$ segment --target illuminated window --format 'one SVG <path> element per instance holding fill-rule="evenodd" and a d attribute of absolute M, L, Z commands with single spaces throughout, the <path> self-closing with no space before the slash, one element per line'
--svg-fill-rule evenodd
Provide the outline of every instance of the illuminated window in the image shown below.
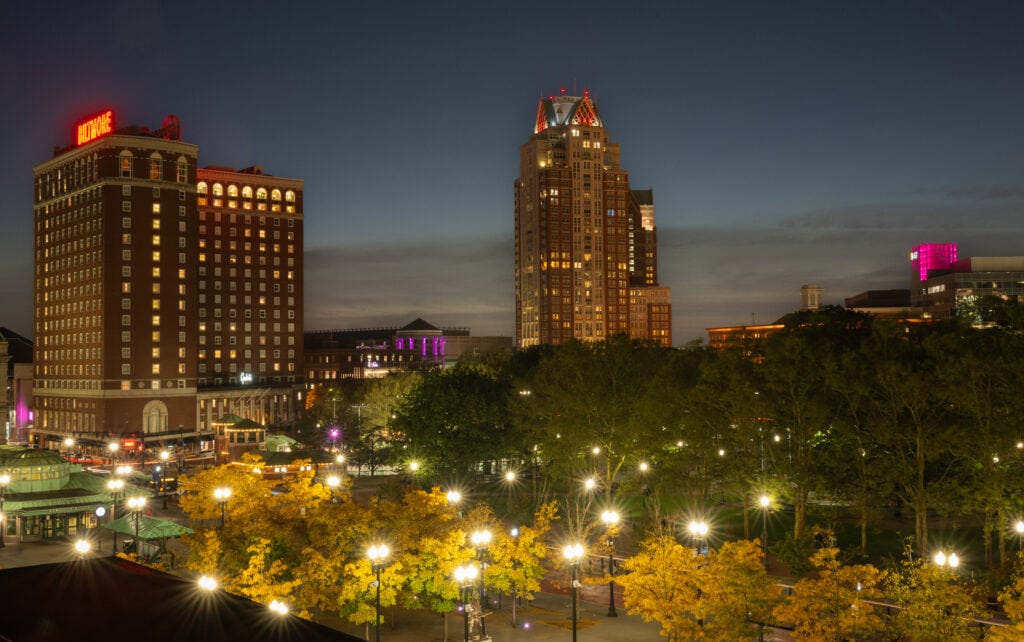
<path fill-rule="evenodd" d="M 152 206 L 152 210 L 154 214 L 159 214 L 160 212 L 160 203 L 153 203 Z"/>
<path fill-rule="evenodd" d="M 152 236 L 152 243 L 155 247 L 160 245 L 160 240 L 161 238 L 159 234 L 155 234 L 153 235 Z"/>
<path fill-rule="evenodd" d="M 132 153 L 126 150 L 121 152 L 120 157 L 120 177 L 125 178 L 132 178 Z"/>
<path fill-rule="evenodd" d="M 159 262 L 160 260 L 160 251 L 157 250 L 152 252 L 152 260 L 155 262 Z"/>
<path fill-rule="evenodd" d="M 266 210 L 267 190 L 261 187 L 257 190 L 256 195 L 258 203 L 257 204 L 257 209 L 262 211 Z"/>
<path fill-rule="evenodd" d="M 206 205 L 207 203 L 208 185 L 204 182 L 198 182 L 197 187 L 198 203 L 201 205 Z"/>
<path fill-rule="evenodd" d="M 162 160 L 159 154 L 155 153 L 150 156 L 149 177 L 152 180 L 160 180 L 162 173 Z"/>

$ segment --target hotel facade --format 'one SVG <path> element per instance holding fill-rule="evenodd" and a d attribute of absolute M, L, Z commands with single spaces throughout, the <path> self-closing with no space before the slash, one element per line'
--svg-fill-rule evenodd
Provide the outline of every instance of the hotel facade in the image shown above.
<path fill-rule="evenodd" d="M 267 426 L 290 424 L 302 407 L 302 181 L 268 176 L 258 166 L 237 172 L 227 168 L 198 168 L 198 146 L 180 140 L 180 123 L 170 115 L 157 130 L 134 126 L 117 128 L 112 110 L 84 120 L 74 130 L 71 145 L 55 148 L 52 158 L 34 167 L 34 439 L 50 446 L 71 439 L 93 446 L 119 442 L 137 448 L 189 443 L 212 449 L 214 419 L 233 413 Z"/>

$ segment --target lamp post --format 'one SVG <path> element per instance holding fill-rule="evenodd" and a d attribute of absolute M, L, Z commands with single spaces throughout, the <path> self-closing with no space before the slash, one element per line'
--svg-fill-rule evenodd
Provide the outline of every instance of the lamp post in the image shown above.
<path fill-rule="evenodd" d="M 7 519 L 4 511 L 4 505 L 6 489 L 12 479 L 9 474 L 5 473 L 0 475 L 0 548 L 5 548 L 6 526 Z"/>
<path fill-rule="evenodd" d="M 512 626 L 517 627 L 516 616 L 516 608 L 518 599 L 518 595 L 515 581 L 513 579 L 511 583 L 512 613 Z M 510 530 L 510 534 L 513 539 L 515 545 L 515 549 L 518 550 L 520 532 L 518 527 L 514 527 Z M 513 559 L 513 573 L 519 568 L 519 563 L 518 559 Z"/>
<path fill-rule="evenodd" d="M 488 545 L 492 538 L 490 531 L 486 529 L 482 529 L 474 532 L 471 536 L 472 543 L 476 549 L 477 555 L 480 565 L 480 595 L 481 617 L 480 621 L 481 637 L 486 637 L 485 624 L 485 619 L 483 616 L 483 611 L 487 606 L 487 602 L 485 582 L 485 571 L 489 560 L 488 555 Z"/>
<path fill-rule="evenodd" d="M 161 487 L 162 505 L 163 509 L 167 510 L 167 504 L 166 471 L 170 457 L 170 453 L 166 450 L 161 450 L 159 456 L 162 463 L 160 467 L 161 477 L 160 481 Z"/>
<path fill-rule="evenodd" d="M 615 529 L 619 522 L 620 518 L 618 512 L 607 510 L 602 513 L 601 518 L 606 527 L 606 545 L 608 549 L 609 598 L 607 617 L 617 617 L 614 601 L 614 535 Z"/>
<path fill-rule="evenodd" d="M 214 496 L 221 509 L 221 522 L 220 526 L 222 531 L 225 525 L 225 507 L 227 502 L 231 495 L 231 489 L 228 487 L 219 487 L 214 490 Z"/>
<path fill-rule="evenodd" d="M 937 566 L 942 567 L 948 567 L 954 571 L 959 565 L 959 556 L 954 552 L 947 554 L 941 550 L 936 553 L 933 559 Z"/>
<path fill-rule="evenodd" d="M 79 559 L 84 559 L 92 549 L 92 546 L 88 539 L 81 538 L 75 541 L 74 547 Z"/>
<path fill-rule="evenodd" d="M 127 504 L 129 508 L 133 513 L 134 521 L 134 551 L 137 558 L 140 556 L 141 548 L 139 544 L 139 529 L 141 514 L 146 502 L 144 497 L 138 496 L 127 499 Z"/>
<path fill-rule="evenodd" d="M 337 498 L 335 492 L 341 485 L 341 478 L 336 475 L 331 475 L 326 478 L 326 483 L 330 490 L 330 499 L 331 503 L 337 503 Z"/>
<path fill-rule="evenodd" d="M 702 520 L 692 520 L 688 526 L 688 531 L 696 544 L 696 547 L 698 555 L 705 554 L 704 547 L 704 542 L 709 530 L 708 524 Z"/>
<path fill-rule="evenodd" d="M 118 448 L 118 444 L 115 442 L 110 442 L 107 447 L 109 454 L 109 461 L 112 466 L 114 462 L 115 453 L 116 455 Z"/>
<path fill-rule="evenodd" d="M 111 523 L 116 519 L 116 509 L 118 494 L 124 489 L 124 480 L 119 478 L 108 480 L 107 484 L 107 488 L 111 495 L 112 504 L 111 507 Z M 117 531 L 113 529 L 113 542 L 112 553 L 116 555 L 117 551 Z"/>
<path fill-rule="evenodd" d="M 1024 539 L 1024 520 L 1018 520 L 1014 527 L 1018 537 L 1018 553 L 1022 552 L 1021 551 L 1022 539 Z M 0 504 L 0 510 L 2 510 L 2 504 Z"/>
<path fill-rule="evenodd" d="M 381 573 L 386 565 L 386 560 L 390 552 L 387 545 L 382 544 L 372 546 L 367 550 L 367 555 L 371 562 L 371 569 L 376 577 L 375 583 L 376 591 L 376 628 L 375 638 L 376 642 L 380 642 L 381 608 Z"/>
<path fill-rule="evenodd" d="M 462 606 L 464 617 L 464 642 L 469 642 L 469 611 L 473 588 L 473 583 L 477 574 L 477 568 L 471 564 L 467 564 L 456 568 L 454 574 L 455 579 L 459 586 L 459 598 Z"/>
<path fill-rule="evenodd" d="M 762 510 L 762 551 L 765 565 L 767 565 L 767 514 L 771 504 L 771 498 L 766 494 L 762 494 L 759 499 L 759 504 Z"/>
<path fill-rule="evenodd" d="M 576 642 L 577 638 L 577 603 L 578 591 L 580 584 L 578 580 L 578 574 L 581 560 L 583 556 L 584 552 L 582 545 L 577 543 L 566 546 L 562 552 L 569 566 L 571 574 L 572 590 L 572 641 Z"/>
<path fill-rule="evenodd" d="M 457 516 L 461 518 L 462 516 L 460 505 L 462 497 L 460 492 L 452 489 L 446 493 L 446 498 L 449 504 L 455 506 L 457 514 Z"/>

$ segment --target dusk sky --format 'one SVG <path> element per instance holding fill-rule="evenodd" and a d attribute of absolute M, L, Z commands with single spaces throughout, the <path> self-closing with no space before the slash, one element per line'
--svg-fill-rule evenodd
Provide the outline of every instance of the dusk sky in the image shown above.
<path fill-rule="evenodd" d="M 1 152 L 0 325 L 32 337 L 32 167 L 52 157 L 53 146 L 69 144 L 73 122 L 107 107 L 115 110 L 119 123 L 158 127 L 168 113 L 180 117 L 184 140 L 199 145 L 200 165 L 262 166 L 266 173 L 305 180 L 306 330 L 403 325 L 419 316 L 439 326 L 469 327 L 474 335 L 514 335 L 513 184 L 518 172 L 518 147 L 529 139 L 540 97 L 589 89 L 635 189 L 654 188 L 661 284 L 672 287 L 675 345 L 706 336 L 705 327 L 771 321 L 798 307 L 801 284 L 820 283 L 830 304 L 865 290 L 909 287 L 909 248 L 922 242 L 956 242 L 965 256 L 1024 255 L 1024 2 L 487 2 L 248 2 L 120 0 L 0 3 L 0 120 L 5 143 Z"/>

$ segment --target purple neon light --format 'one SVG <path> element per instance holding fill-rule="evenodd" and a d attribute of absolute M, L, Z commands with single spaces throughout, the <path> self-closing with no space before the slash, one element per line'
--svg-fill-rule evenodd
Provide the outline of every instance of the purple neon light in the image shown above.
<path fill-rule="evenodd" d="M 911 255 L 912 268 L 920 281 L 927 280 L 929 270 L 948 269 L 957 259 L 957 245 L 953 243 L 931 243 L 918 245 L 912 248 Z"/>

